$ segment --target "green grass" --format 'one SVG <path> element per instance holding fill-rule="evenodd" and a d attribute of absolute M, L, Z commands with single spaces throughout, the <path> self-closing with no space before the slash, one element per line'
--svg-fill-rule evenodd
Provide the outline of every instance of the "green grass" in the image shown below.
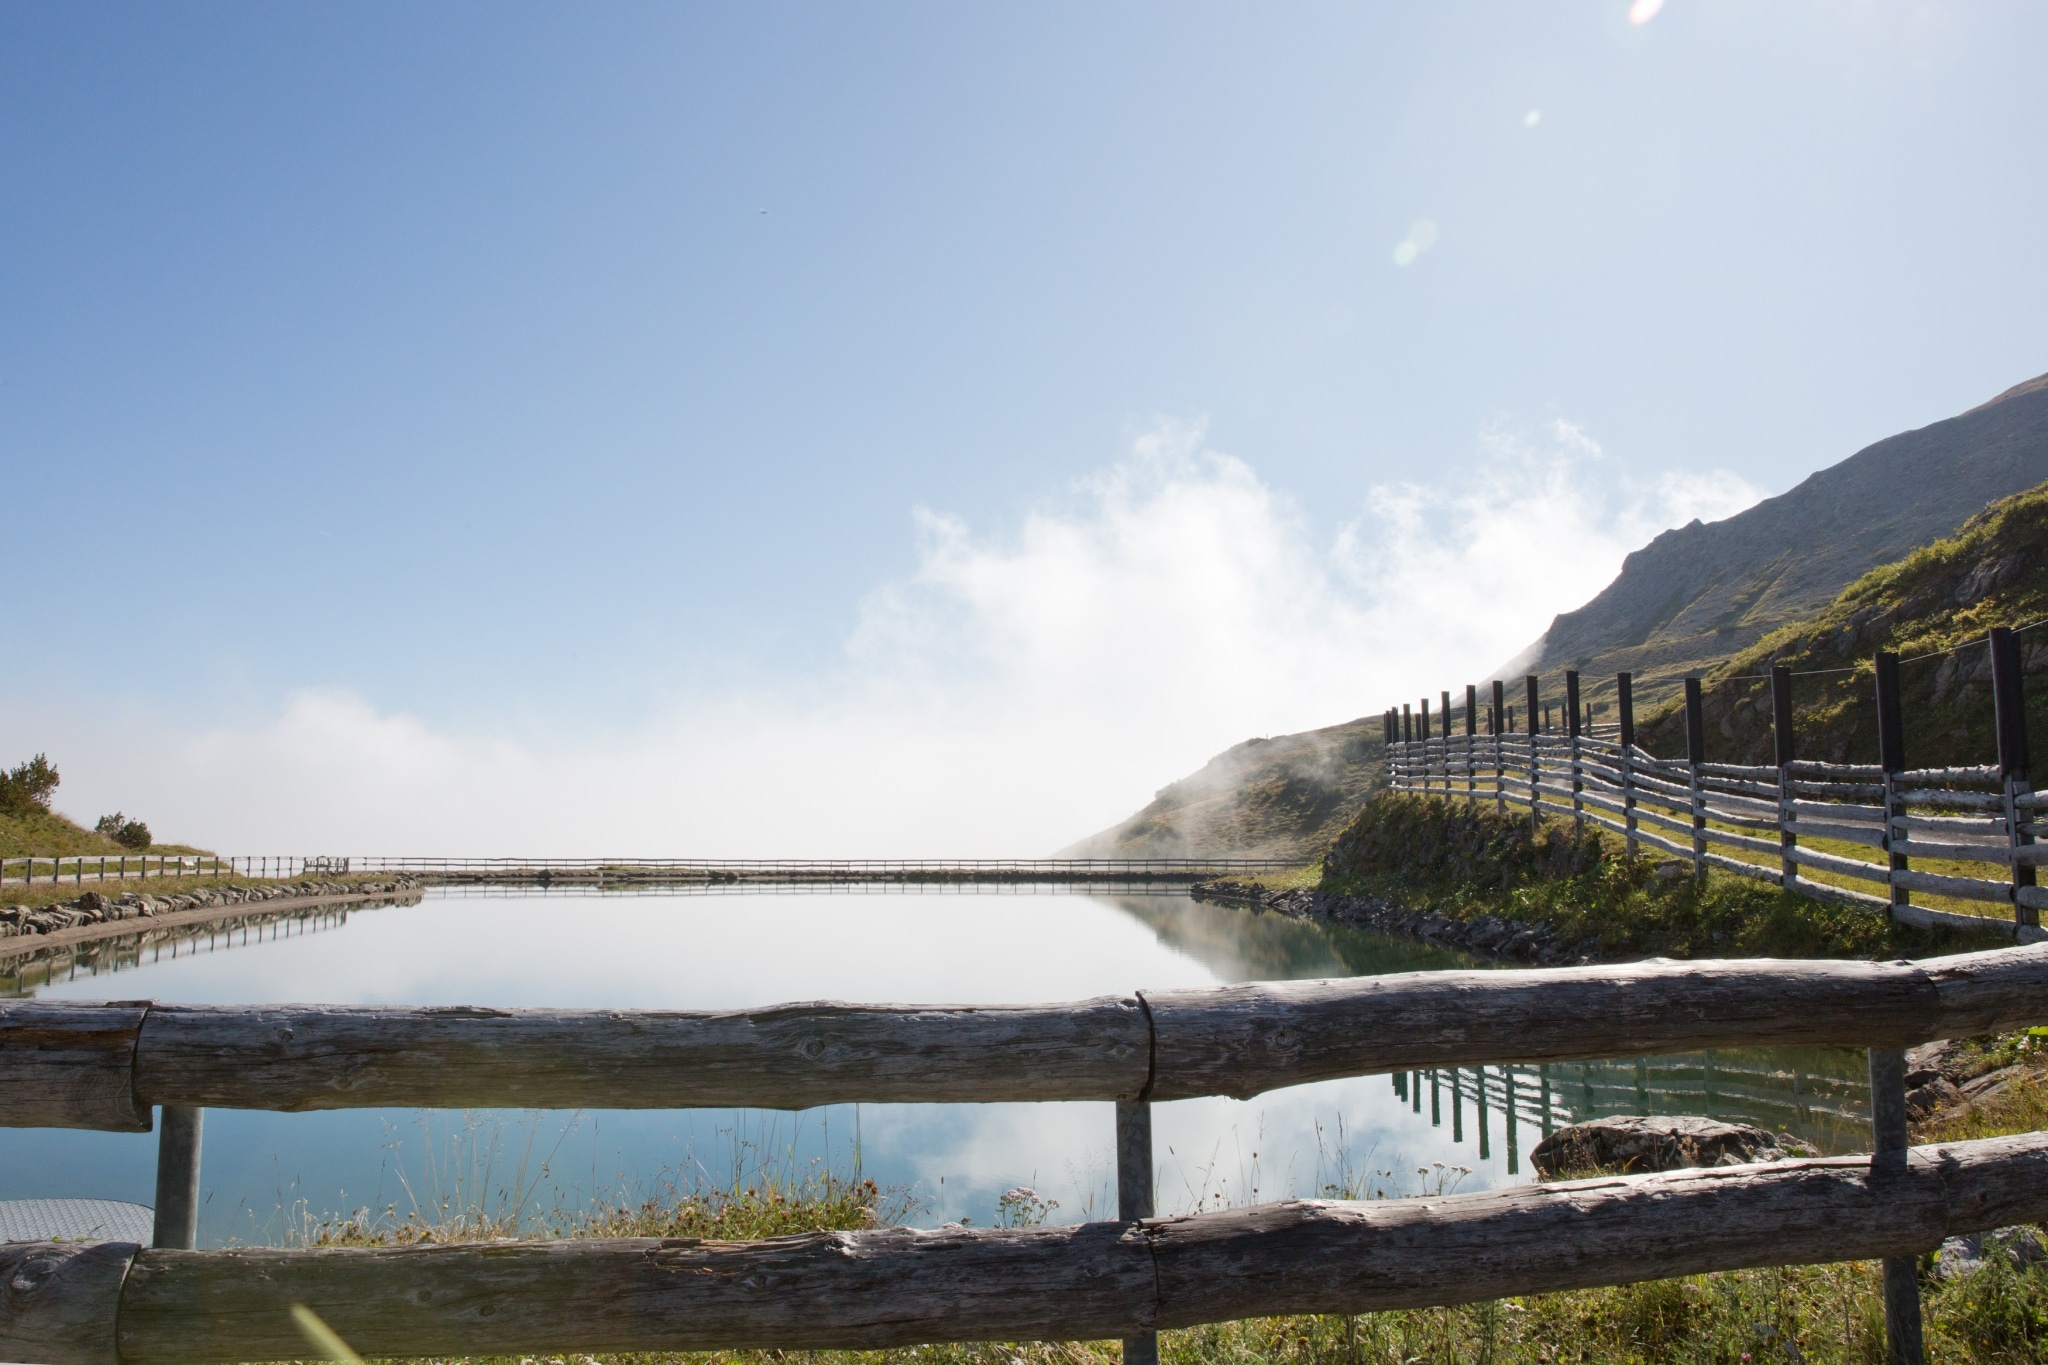
<path fill-rule="evenodd" d="M 1880 1267 L 1871 1261 L 1742 1271 L 1432 1309 L 1349 1316 L 1285 1316 L 1216 1324 L 1161 1334 L 1162 1361 L 1177 1365 L 1449 1365 L 1462 1362 L 1610 1365 L 1800 1361 L 1821 1365 L 1876 1365 L 1884 1359 Z M 562 1230 L 565 1236 L 734 1236 L 875 1226 L 892 1216 L 871 1184 L 812 1180 L 799 1185 L 700 1194 L 584 1219 Z M 1954 1284 L 1926 1275 L 1922 1290 L 1930 1360 L 1938 1365 L 2037 1362 L 2048 1343 L 2048 1267 L 2019 1270 L 1998 1264 Z M 684 1365 L 785 1365 L 795 1357 L 810 1365 L 1115 1365 L 1121 1357 L 1116 1343 L 1025 1343 L 995 1342 L 860 1352 L 767 1351 L 474 1358 L 474 1365 Z M 321 1245 L 457 1239 L 421 1226 L 410 1232 L 366 1237 L 358 1230 L 315 1241 Z"/>
<path fill-rule="evenodd" d="M 124 848 L 108 837 L 78 824 L 58 812 L 32 807 L 24 812 L 0 811 L 0 857 L 13 858 L 108 854 L 113 857 L 125 853 L 134 856 L 138 851 Z M 189 846 L 174 844 L 153 844 L 148 853 L 191 854 L 204 851 Z"/>
<path fill-rule="evenodd" d="M 1327 855 L 1321 885 L 1327 892 L 1371 894 L 1415 910 L 1434 911 L 1456 919 L 1495 915 L 1551 926 L 1565 945 L 1583 943 L 1601 957 L 1913 957 L 1995 946 L 1996 939 L 1894 924 L 1873 909 L 1812 900 L 1742 876 L 1714 871 L 1700 884 L 1688 874 L 1661 878 L 1657 868 L 1672 861 L 1657 853 L 1627 860 L 1619 837 L 1592 828 L 1575 835 L 1569 821 L 1547 821 L 1533 834 L 1528 816 L 1462 800 L 1388 792 L 1372 799 Z"/>
<path fill-rule="evenodd" d="M 1996 754 L 1985 639 L 1993 626 L 2019 627 L 2048 618 L 2048 484 L 1993 503 L 1949 537 L 1866 573 L 1815 616 L 1777 630 L 1706 674 L 1704 702 L 1709 761 L 1769 764 L 1772 750 L 1771 711 L 1761 675 L 1779 663 L 1802 675 L 1793 684 L 1799 757 L 1866 764 L 1878 761 L 1872 658 L 1881 649 L 1920 661 L 1903 665 L 1900 674 L 1905 747 L 1910 767 L 1990 763 Z M 1685 750 L 1682 705 L 1675 701 L 1653 709 L 1640 704 L 1639 742 L 1652 753 L 1676 756 Z M 2048 691 L 2034 678 L 2024 690 L 2029 731 L 2048 734 Z M 2022 651 L 2038 650 L 2041 635 L 2021 636 Z M 1959 659 L 1941 654 L 1961 646 Z"/>

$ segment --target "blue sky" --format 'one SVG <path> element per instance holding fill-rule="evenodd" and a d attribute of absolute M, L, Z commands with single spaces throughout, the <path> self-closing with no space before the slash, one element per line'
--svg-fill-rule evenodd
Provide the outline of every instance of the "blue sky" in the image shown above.
<path fill-rule="evenodd" d="M 586 849 L 611 839 L 647 852 L 1036 852 L 1089 832 L 1236 738 L 1332 722 L 1482 674 L 1603 583 L 1625 550 L 1675 519 L 1725 514 L 1891 432 L 1948 416 L 2048 367 L 2043 10 L 2033 6 L 1669 1 L 1652 16 L 1603 0 L 1578 5 L 1070 6 L 14 5 L 0 11 L 0 492 L 15 550 L 0 742 L 60 758 L 73 815 L 140 807 L 159 830 L 224 845 Z"/>

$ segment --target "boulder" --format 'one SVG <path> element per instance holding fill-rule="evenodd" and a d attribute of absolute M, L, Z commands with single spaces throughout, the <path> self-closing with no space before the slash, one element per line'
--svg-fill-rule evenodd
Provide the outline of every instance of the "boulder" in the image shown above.
<path fill-rule="evenodd" d="M 1961 1102 L 1964 1098 L 1962 1092 L 1946 1077 L 1936 1073 L 1909 1089 L 1905 1098 L 1907 1110 L 1910 1117 L 1917 1120 L 1928 1116 L 1938 1110 Z"/>
<path fill-rule="evenodd" d="M 1552 1133 L 1531 1152 L 1531 1162 L 1544 1177 L 1597 1170 L 1633 1173 L 1743 1164 L 1818 1154 L 1812 1147 L 1794 1138 L 1757 1127 L 1691 1116 L 1615 1116 L 1567 1126 Z"/>
<path fill-rule="evenodd" d="M 2002 1258 L 2015 1268 L 2023 1268 L 2048 1259 L 2048 1251 L 2035 1229 L 2020 1225 L 1999 1228 L 1990 1232 L 1949 1238 L 1941 1246 L 1937 1262 L 1937 1274 L 1946 1279 L 1963 1278 L 1980 1270 L 1993 1258 Z"/>

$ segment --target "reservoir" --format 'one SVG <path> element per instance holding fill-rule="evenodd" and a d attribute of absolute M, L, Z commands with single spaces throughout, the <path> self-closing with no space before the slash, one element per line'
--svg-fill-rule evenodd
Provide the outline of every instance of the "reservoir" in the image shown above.
<path fill-rule="evenodd" d="M 264 916 L 142 948 L 108 947 L 0 962 L 0 993 L 78 1000 L 735 1009 L 806 1000 L 980 1004 L 1066 1001 L 1143 990 L 1485 966 L 1426 945 L 1193 900 L 1179 890 L 1140 894 L 1048 887 L 556 889 L 431 888 L 418 903 Z M 795 1113 L 733 1110 L 431 1111 L 381 1109 L 293 1114 L 209 1109 L 205 1118 L 200 1245 L 282 1242 L 324 1219 L 365 1210 L 392 1217 L 475 1205 L 537 1221 L 596 1205 L 636 1204 L 669 1190 L 822 1170 L 874 1179 L 915 1224 L 994 1223 L 1005 1191 L 1028 1186 L 1061 1222 L 1115 1216 L 1113 1107 L 1105 1103 L 837 1105 Z M 1240 1101 L 1210 1098 L 1155 1105 L 1155 1161 L 1161 1214 L 1299 1196 L 1366 1197 L 1487 1188 L 1533 1180 L 1526 1154 L 1553 1125 L 1620 1113 L 1707 1114 L 1789 1131 L 1828 1153 L 1868 1147 L 1864 1057 L 1858 1050 L 1810 1048 L 1711 1052 L 1642 1060 L 1460 1069 L 1319 1082 Z M 152 1200 L 156 1136 L 55 1130 L 0 1129 L 0 1199 L 59 1197 Z"/>

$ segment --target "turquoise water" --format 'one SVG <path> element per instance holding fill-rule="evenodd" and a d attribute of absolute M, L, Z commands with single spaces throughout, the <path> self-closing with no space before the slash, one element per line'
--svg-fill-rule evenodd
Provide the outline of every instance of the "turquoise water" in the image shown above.
<path fill-rule="evenodd" d="M 1152 988 L 1371 974 L 1474 965 L 1442 949 L 1167 895 L 1100 895 L 1050 889 L 961 892 L 517 892 L 431 890 L 421 903 L 332 913 L 198 937 L 167 947 L 8 965 L 0 986 L 43 998 L 725 1009 L 809 999 L 935 1003 L 1053 1001 Z M 434 1112 L 375 1110 L 304 1114 L 208 1111 L 205 1134 L 201 1244 L 278 1241 L 310 1217 L 474 1200 L 536 1212 L 656 1194 L 668 1183 L 728 1179 L 738 1167 L 855 1167 L 909 1201 L 914 1222 L 993 1221 L 1001 1192 L 1022 1184 L 1057 1202 L 1056 1221 L 1114 1214 L 1112 1109 L 1109 1104 L 840 1105 L 796 1114 L 747 1111 Z M 1204 1098 L 1154 1109 L 1161 1211 L 1313 1193 L 1485 1188 L 1530 1179 L 1525 1155 L 1549 1126 L 1592 1113 L 1706 1113 L 1787 1127 L 1830 1151 L 1856 1149 L 1864 1121 L 1861 1053 L 1802 1049 L 1365 1078 L 1294 1087 L 1247 1101 Z M 0 1129 L 0 1197 L 152 1198 L 153 1136 Z"/>

